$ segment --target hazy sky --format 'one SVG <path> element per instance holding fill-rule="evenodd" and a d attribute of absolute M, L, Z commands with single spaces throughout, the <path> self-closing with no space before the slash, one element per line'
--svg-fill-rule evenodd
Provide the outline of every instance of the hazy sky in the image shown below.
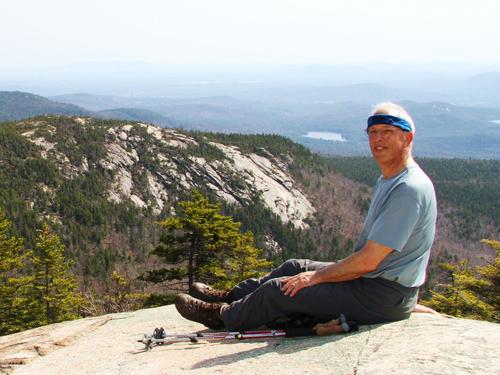
<path fill-rule="evenodd" d="M 94 61 L 132 61 L 158 64 L 279 63 L 360 64 L 376 62 L 425 62 L 438 61 L 483 62 L 500 63 L 500 1 L 496 0 L 302 0 L 75 0 L 2 0 L 0 4 L 0 42 L 2 54 L 0 67 L 15 66 L 48 66 Z"/>

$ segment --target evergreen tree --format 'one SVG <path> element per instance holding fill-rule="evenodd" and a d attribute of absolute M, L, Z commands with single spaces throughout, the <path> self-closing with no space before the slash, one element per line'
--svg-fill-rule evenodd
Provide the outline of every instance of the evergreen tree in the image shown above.
<path fill-rule="evenodd" d="M 57 235 L 51 233 L 46 224 L 39 233 L 31 261 L 34 269 L 33 296 L 32 309 L 37 312 L 36 321 L 37 325 L 42 325 L 67 320 L 76 319 L 78 316 L 78 309 L 82 302 L 82 297 L 77 291 L 77 281 L 74 275 L 69 274 L 69 269 L 72 263 L 65 258 L 64 253 L 65 248 L 60 239 Z"/>
<path fill-rule="evenodd" d="M 261 267 L 268 263 L 257 259 L 259 252 L 251 246 L 252 236 L 240 233 L 240 223 L 236 222 L 230 217 L 221 214 L 221 205 L 217 203 L 211 203 L 197 190 L 192 192 L 190 200 L 179 202 L 179 215 L 159 223 L 167 232 L 161 236 L 159 245 L 152 253 L 164 258 L 165 262 L 179 265 L 151 271 L 141 277 L 145 280 L 159 283 L 159 282 L 188 279 L 188 286 L 190 290 L 194 281 L 198 280 L 220 286 L 241 278 L 234 276 L 254 275 L 250 267 Z M 239 261 L 239 270 L 237 266 Z"/>
<path fill-rule="evenodd" d="M 495 260 L 485 266 L 472 269 L 469 268 L 467 260 L 462 261 L 457 265 L 446 263 L 439 264 L 439 267 L 448 273 L 449 284 L 438 284 L 435 290 L 430 290 L 431 298 L 424 303 L 440 312 L 459 317 L 495 321 L 500 321 L 500 241 L 482 240 L 482 242 L 487 244 L 496 250 L 497 254 Z"/>
<path fill-rule="evenodd" d="M 438 284 L 436 290 L 431 290 L 431 299 L 424 304 L 442 313 L 455 316 L 483 320 L 487 319 L 492 315 L 491 307 L 480 299 L 478 295 L 471 290 L 472 285 L 480 286 L 485 285 L 484 280 L 479 280 L 474 276 L 473 271 L 469 268 L 467 259 L 456 265 L 446 263 L 442 263 L 438 265 L 442 270 L 446 271 L 449 280 L 449 284 Z"/>
<path fill-rule="evenodd" d="M 476 268 L 479 275 L 486 283 L 480 288 L 475 291 L 481 294 L 486 302 L 493 307 L 493 320 L 500 322 L 500 241 L 484 239 L 480 242 L 487 244 L 496 251 L 496 255 L 495 260 L 485 266 Z"/>
<path fill-rule="evenodd" d="M 0 335 L 16 332 L 30 327 L 29 321 L 30 311 L 28 307 L 28 299 L 27 290 L 32 279 L 25 274 L 26 262 L 26 257 L 30 254 L 24 251 L 23 240 L 10 235 L 11 222 L 6 219 L 2 210 L 0 210 Z"/>
<path fill-rule="evenodd" d="M 207 267 L 206 273 L 217 272 L 212 276 L 216 281 L 212 284 L 215 288 L 226 289 L 230 288 L 240 281 L 250 278 L 262 276 L 263 270 L 269 269 L 273 263 L 265 259 L 260 258 L 261 252 L 262 251 L 253 246 L 254 238 L 252 232 L 246 232 L 238 237 L 233 249 L 225 254 L 218 264 L 214 263 Z"/>

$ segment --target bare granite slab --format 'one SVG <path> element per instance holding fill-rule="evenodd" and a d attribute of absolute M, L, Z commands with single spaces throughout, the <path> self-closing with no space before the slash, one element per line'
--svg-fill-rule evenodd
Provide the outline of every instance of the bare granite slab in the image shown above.
<path fill-rule="evenodd" d="M 444 317 L 426 314 L 414 314 L 409 320 L 387 324 L 361 326 L 359 332 L 323 337 L 279 338 L 190 343 L 178 343 L 157 347 L 145 352 L 143 343 L 137 342 L 144 333 L 151 333 L 155 327 L 163 327 L 168 333 L 187 333 L 206 330 L 203 326 L 183 319 L 176 311 L 174 305 L 156 308 L 60 323 L 6 336 L 0 337 L 0 372 L 19 374 L 182 374 L 267 374 L 491 374 L 500 374 L 500 325 L 493 323 Z"/>

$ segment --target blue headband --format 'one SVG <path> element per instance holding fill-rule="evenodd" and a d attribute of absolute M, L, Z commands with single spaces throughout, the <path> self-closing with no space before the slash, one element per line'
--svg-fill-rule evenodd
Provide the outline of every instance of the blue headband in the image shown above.
<path fill-rule="evenodd" d="M 412 125 L 409 122 L 402 118 L 390 115 L 384 114 L 376 114 L 371 116 L 367 120 L 367 129 L 374 125 L 379 124 L 385 124 L 394 126 L 398 127 L 404 131 L 408 132 L 412 132 L 414 130 Z"/>

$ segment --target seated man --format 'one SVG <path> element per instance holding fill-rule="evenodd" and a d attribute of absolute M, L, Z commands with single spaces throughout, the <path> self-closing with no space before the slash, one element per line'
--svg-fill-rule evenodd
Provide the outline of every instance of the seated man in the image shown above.
<path fill-rule="evenodd" d="M 246 330 L 253 329 L 290 315 L 301 314 L 326 322 L 343 314 L 362 325 L 407 319 L 416 305 L 419 286 L 423 284 L 435 231 L 437 209 L 434 189 L 431 181 L 413 159 L 411 153 L 415 130 L 413 120 L 403 108 L 393 103 L 383 103 L 377 106 L 367 121 L 367 131 L 371 152 L 381 171 L 381 175 L 377 181 L 363 229 L 355 245 L 353 254 L 335 263 L 293 259 L 287 261 L 262 278 L 245 280 L 229 291 L 218 291 L 198 282 L 194 286 L 194 297 L 184 294 L 177 295 L 176 308 L 183 317 L 196 321 L 214 329 Z"/>

